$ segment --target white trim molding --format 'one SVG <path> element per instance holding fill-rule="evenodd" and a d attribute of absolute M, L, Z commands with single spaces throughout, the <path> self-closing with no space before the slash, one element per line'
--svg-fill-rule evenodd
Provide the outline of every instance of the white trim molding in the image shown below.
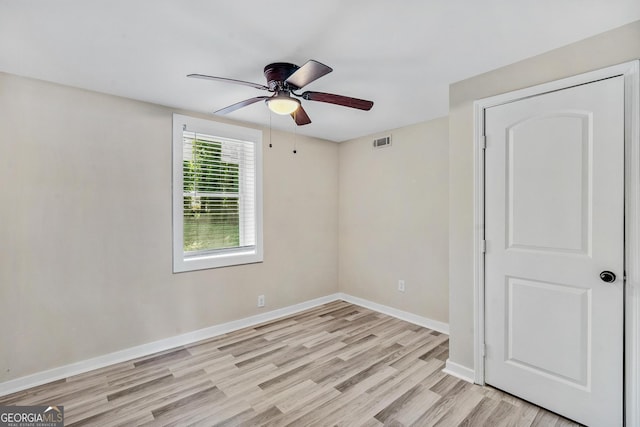
<path fill-rule="evenodd" d="M 433 320 L 394 308 L 342 293 L 335 293 L 329 295 L 279 309 L 237 320 L 209 327 L 126 349 L 33 374 L 5 382 L 0 384 L 0 396 L 6 395 L 93 370 L 160 352 L 187 345 L 241 329 L 253 326 L 295 314 L 299 312 L 331 302 L 341 300 L 373 310 L 399 319 L 443 333 L 448 334 L 449 324 Z"/>
<path fill-rule="evenodd" d="M 626 288 L 625 303 L 625 361 L 626 426 L 640 426 L 640 61 L 635 61 L 630 64 L 629 70 L 625 74 L 625 217 L 625 244 L 626 248 L 625 273 L 626 278 L 625 283 Z"/>
<path fill-rule="evenodd" d="M 529 97 L 616 76 L 624 76 L 625 84 L 625 294 L 625 347 L 624 351 L 625 365 L 624 391 L 625 407 L 625 425 L 630 426 L 640 426 L 640 61 L 637 60 L 535 86 L 479 100 L 474 103 L 474 312 L 474 370 L 467 369 L 447 360 L 447 368 L 454 372 L 460 372 L 474 378 L 474 383 L 484 385 L 484 359 L 483 352 L 485 336 L 484 323 L 485 316 L 484 307 L 484 253 L 483 248 L 485 221 L 484 212 L 484 115 L 487 108 Z"/>
<path fill-rule="evenodd" d="M 344 301 L 370 309 L 426 328 L 431 329 L 444 334 L 449 334 L 449 324 L 424 317 L 408 312 L 357 297 L 342 293 L 338 293 L 339 297 Z"/>
<path fill-rule="evenodd" d="M 449 359 L 447 359 L 445 367 L 442 371 L 447 374 L 451 375 L 458 378 L 470 383 L 474 383 L 475 374 L 474 370 L 461 365 L 454 362 Z"/>
<path fill-rule="evenodd" d="M 253 326 L 287 316 L 324 304 L 341 299 L 340 294 L 336 293 L 279 309 L 237 320 L 209 327 L 126 349 L 30 375 L 5 382 L 0 384 L 0 396 L 6 395 L 44 384 L 104 367 L 157 353 L 211 338 L 241 329 Z"/>

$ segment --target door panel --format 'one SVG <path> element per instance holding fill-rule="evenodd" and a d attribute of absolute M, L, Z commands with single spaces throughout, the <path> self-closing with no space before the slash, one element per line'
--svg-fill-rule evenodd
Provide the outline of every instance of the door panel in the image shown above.
<path fill-rule="evenodd" d="M 485 109 L 485 126 L 487 145 L 485 152 L 485 235 L 487 250 L 485 258 L 485 378 L 487 383 L 592 427 L 622 425 L 623 360 L 624 146 L 624 83 L 622 77 L 615 77 Z M 613 283 L 604 283 L 598 275 L 603 269 L 613 271 L 619 278 Z"/>
<path fill-rule="evenodd" d="M 550 113 L 545 116 L 528 119 L 507 129 L 507 165 L 508 177 L 506 198 L 509 210 L 507 223 L 509 240 L 508 248 L 560 251 L 587 253 L 589 210 L 588 212 L 590 189 L 589 180 L 592 175 L 590 159 L 591 138 L 589 114 L 585 112 L 572 113 L 559 111 Z M 550 175 L 548 170 L 564 170 L 562 175 Z"/>
<path fill-rule="evenodd" d="M 507 282 L 507 363 L 539 373 L 548 377 L 579 386 L 584 388 L 589 386 L 588 373 L 591 358 L 589 342 L 591 318 L 591 290 L 559 284 L 508 277 Z M 544 345 L 553 351 L 539 351 L 539 345 Z M 536 307 L 546 307 L 543 312 Z"/>

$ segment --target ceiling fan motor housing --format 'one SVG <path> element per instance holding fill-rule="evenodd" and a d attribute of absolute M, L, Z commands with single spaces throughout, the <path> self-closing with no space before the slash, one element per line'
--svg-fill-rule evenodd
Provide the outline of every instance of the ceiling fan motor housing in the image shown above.
<path fill-rule="evenodd" d="M 269 88 L 271 91 L 282 90 L 294 90 L 299 88 L 290 84 L 285 84 L 285 80 L 295 72 L 299 68 L 297 65 L 289 63 L 277 63 L 273 63 L 264 67 L 264 75 L 268 83 Z"/>

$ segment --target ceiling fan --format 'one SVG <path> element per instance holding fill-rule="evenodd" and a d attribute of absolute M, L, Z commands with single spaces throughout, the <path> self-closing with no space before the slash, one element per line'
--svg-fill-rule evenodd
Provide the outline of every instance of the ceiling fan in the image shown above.
<path fill-rule="evenodd" d="M 306 91 L 300 94 L 295 92 L 321 77 L 333 71 L 333 69 L 315 60 L 310 60 L 300 67 L 294 64 L 280 62 L 266 65 L 263 72 L 267 81 L 266 85 L 228 78 L 196 74 L 190 74 L 186 77 L 218 81 L 248 86 L 274 93 L 269 96 L 259 96 L 242 101 L 216 111 L 213 114 L 226 114 L 259 101 L 264 100 L 271 111 L 278 114 L 285 115 L 289 114 L 299 126 L 312 123 L 297 97 L 305 100 L 329 103 L 367 111 L 372 108 L 374 102 L 366 100 L 322 92 Z"/>

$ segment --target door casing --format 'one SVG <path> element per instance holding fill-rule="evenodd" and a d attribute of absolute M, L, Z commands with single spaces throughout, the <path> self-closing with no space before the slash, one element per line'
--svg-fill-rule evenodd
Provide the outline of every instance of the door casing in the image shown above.
<path fill-rule="evenodd" d="M 636 60 L 567 78 L 475 101 L 474 106 L 474 304 L 474 382 L 484 386 L 484 345 L 485 325 L 484 294 L 485 287 L 484 248 L 485 207 L 484 202 L 484 136 L 485 110 L 491 107 L 530 97 L 616 76 L 624 76 L 625 84 L 625 214 L 625 294 L 624 378 L 624 419 L 627 426 L 640 425 L 640 61 Z"/>

